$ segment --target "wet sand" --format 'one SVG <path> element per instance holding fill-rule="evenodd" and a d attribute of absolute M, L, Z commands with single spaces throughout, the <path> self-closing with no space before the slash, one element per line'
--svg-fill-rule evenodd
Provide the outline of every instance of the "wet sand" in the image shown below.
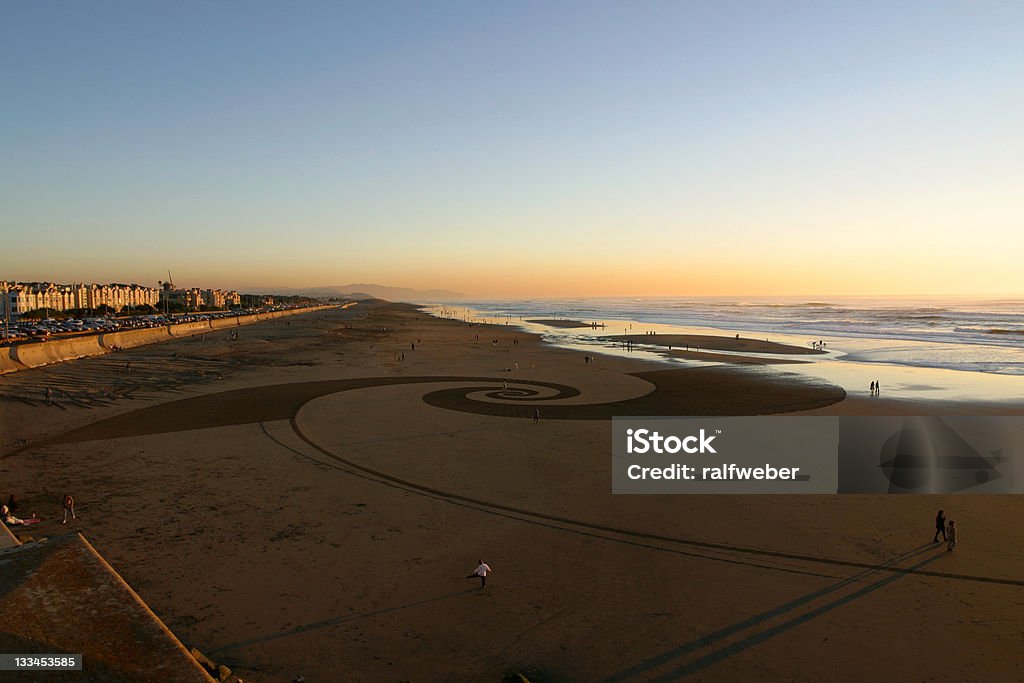
<path fill-rule="evenodd" d="M 682 334 L 629 334 L 603 337 L 603 339 L 619 343 L 631 342 L 637 344 L 665 347 L 684 351 L 705 350 L 756 353 L 765 353 L 795 355 L 815 355 L 824 354 L 824 351 L 795 345 L 737 336 Z"/>
<path fill-rule="evenodd" d="M 754 356 L 739 354 L 716 353 L 712 351 L 689 351 L 672 349 L 664 352 L 670 357 L 702 362 L 759 365 L 771 365 L 800 364 L 808 362 L 789 357 L 773 356 Z"/>
<path fill-rule="evenodd" d="M 644 409 L 670 414 L 929 412 L 928 403 L 850 398 L 840 388 L 769 367 L 666 369 L 659 364 L 601 355 L 588 365 L 582 352 L 551 348 L 524 332 L 428 318 L 406 306 L 370 302 L 345 310 L 251 326 L 238 342 L 190 339 L 120 352 L 132 360 L 132 375 L 101 357 L 4 376 L 0 384 L 0 497 L 15 492 L 24 508 L 45 518 L 32 535 L 60 535 L 60 493 L 75 493 L 81 530 L 179 637 L 250 681 L 311 680 L 494 680 L 520 670 L 539 681 L 704 680 L 764 680 L 1014 680 L 1024 667 L 1018 636 L 1024 626 L 1024 534 L 1019 527 L 1024 501 L 1012 496 L 611 496 L 609 416 Z M 930 544 L 934 511 L 941 507 L 965 531 L 961 548 L 951 555 Z M 484 591 L 466 578 L 481 557 L 495 569 Z M 39 400 L 46 385 L 59 386 L 56 407 Z M 987 411 L 989 406 L 955 404 L 942 410 Z"/>
<path fill-rule="evenodd" d="M 556 319 L 536 319 L 525 321 L 534 324 L 541 324 L 549 327 L 573 329 L 578 328 L 593 328 L 604 327 L 603 324 L 590 323 L 576 320 Z"/>

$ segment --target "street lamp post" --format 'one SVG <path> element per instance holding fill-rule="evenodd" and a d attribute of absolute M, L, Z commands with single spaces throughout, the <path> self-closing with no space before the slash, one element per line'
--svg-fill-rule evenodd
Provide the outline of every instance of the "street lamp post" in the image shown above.
<path fill-rule="evenodd" d="M 9 288 L 5 281 L 3 289 L 4 305 L 4 337 L 5 341 L 10 339 L 9 329 L 10 315 L 10 299 Z"/>

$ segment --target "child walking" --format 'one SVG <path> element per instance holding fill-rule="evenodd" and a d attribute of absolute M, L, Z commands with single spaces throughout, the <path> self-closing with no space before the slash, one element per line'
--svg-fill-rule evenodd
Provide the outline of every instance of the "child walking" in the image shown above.
<path fill-rule="evenodd" d="M 489 565 L 487 564 L 482 560 L 478 560 L 479 564 L 474 572 L 466 577 L 468 579 L 479 578 L 481 582 L 481 588 L 486 588 L 486 578 L 488 573 L 492 571 Z"/>

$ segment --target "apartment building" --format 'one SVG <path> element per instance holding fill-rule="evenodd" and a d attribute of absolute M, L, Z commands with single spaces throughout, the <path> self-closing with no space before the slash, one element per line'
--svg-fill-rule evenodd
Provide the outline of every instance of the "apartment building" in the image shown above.
<path fill-rule="evenodd" d="M 160 292 L 156 289 L 135 284 L 60 284 L 49 282 L 16 282 L 2 281 L 0 285 L 0 317 L 16 318 L 31 310 L 50 309 L 56 311 L 96 309 L 104 305 L 119 311 L 131 307 L 146 305 L 157 306 Z"/>

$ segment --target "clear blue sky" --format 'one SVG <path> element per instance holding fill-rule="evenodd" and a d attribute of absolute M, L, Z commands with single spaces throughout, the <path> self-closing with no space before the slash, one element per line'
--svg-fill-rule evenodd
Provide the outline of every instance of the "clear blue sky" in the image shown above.
<path fill-rule="evenodd" d="M 0 278 L 156 282 L 170 267 L 178 283 L 221 287 L 325 285 L 356 281 L 455 289 L 473 295 L 816 293 L 1024 293 L 1024 234 L 1024 2 L 546 2 L 528 3 L 6 2 L 0 11 Z"/>

